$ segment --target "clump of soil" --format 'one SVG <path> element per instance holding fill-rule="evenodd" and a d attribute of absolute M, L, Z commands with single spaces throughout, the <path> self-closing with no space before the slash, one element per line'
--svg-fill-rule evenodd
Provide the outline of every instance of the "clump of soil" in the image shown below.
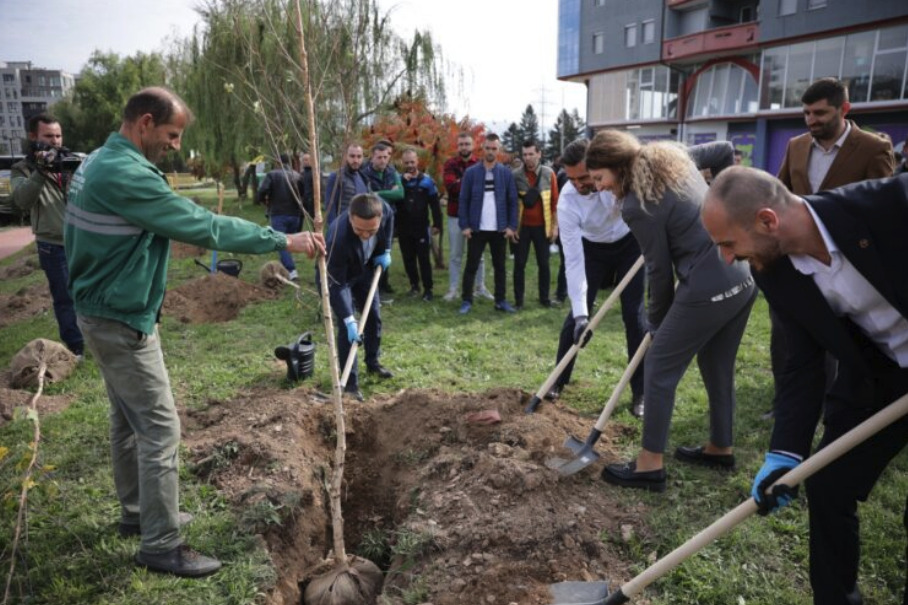
<path fill-rule="evenodd" d="M 277 298 L 279 293 L 218 272 L 188 281 L 175 289 L 168 291 L 164 299 L 163 314 L 178 318 L 182 323 L 208 323 L 229 321 L 236 318 L 241 310 L 249 303 Z"/>
<path fill-rule="evenodd" d="M 180 259 L 196 257 L 200 256 L 206 252 L 205 248 L 172 240 L 170 254 L 172 259 Z"/>
<path fill-rule="evenodd" d="M 345 535 L 348 552 L 365 555 L 388 571 L 383 596 L 386 603 L 427 602 L 437 605 L 475 603 L 532 605 L 550 603 L 548 584 L 565 580 L 619 580 L 630 577 L 616 542 L 639 527 L 639 510 L 622 508 L 596 476 L 598 466 L 562 480 L 544 464 L 550 456 L 574 457 L 560 447 L 568 433 L 584 438 L 593 422 L 557 405 L 547 404 L 532 416 L 522 412 L 529 396 L 517 390 L 502 389 L 479 395 L 407 390 L 394 397 L 348 405 L 348 444 L 344 495 Z M 263 535 L 279 573 L 280 581 L 270 598 L 271 604 L 294 605 L 300 602 L 300 584 L 332 547 L 326 488 L 334 454 L 333 404 L 302 388 L 291 391 L 254 392 L 229 402 L 213 402 L 204 410 L 185 413 L 192 467 L 198 475 L 214 483 L 236 506 L 248 528 Z M 492 409 L 499 412 L 502 422 L 486 425 L 467 422 L 467 414 Z M 607 438 L 597 448 L 607 450 Z"/>
<path fill-rule="evenodd" d="M 11 376 L 11 372 L 7 370 L 0 373 L 0 427 L 12 420 L 16 409 L 27 406 L 34 394 L 30 391 L 13 389 L 9 388 Z M 49 395 L 42 393 L 37 402 L 36 406 L 40 414 L 60 412 L 65 409 L 72 403 L 73 399 L 72 395 Z"/>
<path fill-rule="evenodd" d="M 0 279 L 10 279 L 28 276 L 40 267 L 40 263 L 36 254 L 32 254 L 20 258 L 8 266 L 0 270 Z"/>
<path fill-rule="evenodd" d="M 53 303 L 47 282 L 41 282 L 21 289 L 12 295 L 0 294 L 0 327 L 5 327 L 23 321 L 51 310 Z"/>

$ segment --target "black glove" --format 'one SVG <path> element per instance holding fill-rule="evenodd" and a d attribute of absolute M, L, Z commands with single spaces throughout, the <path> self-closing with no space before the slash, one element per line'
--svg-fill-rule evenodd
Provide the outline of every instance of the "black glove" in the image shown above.
<path fill-rule="evenodd" d="M 573 334 L 573 340 L 574 344 L 578 345 L 583 349 L 592 337 L 592 330 L 587 330 L 589 323 L 587 316 L 579 316 L 574 318 L 575 324 Z M 584 337 L 584 331 L 586 331 L 586 335 Z"/>

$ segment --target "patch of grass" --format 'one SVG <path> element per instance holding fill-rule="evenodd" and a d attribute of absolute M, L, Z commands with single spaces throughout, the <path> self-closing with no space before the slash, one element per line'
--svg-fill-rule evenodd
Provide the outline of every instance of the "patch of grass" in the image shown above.
<path fill-rule="evenodd" d="M 55 483 L 57 490 L 37 490 L 30 499 L 27 540 L 13 586 L 14 601 L 38 604 L 257 603 L 276 580 L 268 557 L 221 494 L 182 468 L 181 502 L 196 518 L 184 531 L 189 544 L 226 562 L 224 569 L 210 578 L 190 582 L 147 573 L 131 564 L 138 542 L 117 538 L 118 507 L 111 479 L 106 394 L 95 364 L 89 358 L 66 382 L 48 386 L 47 393 L 73 395 L 75 404 L 62 413 L 42 418 L 41 464 L 56 467 L 41 480 Z M 390 281 L 397 292 L 394 303 L 383 306 L 382 363 L 395 372 L 392 380 L 379 381 L 364 373 L 360 385 L 366 395 L 394 393 L 403 388 L 431 388 L 458 394 L 508 386 L 535 392 L 554 367 L 558 333 L 568 308 L 546 310 L 535 303 L 535 262 L 528 263 L 526 308 L 515 316 L 495 312 L 490 301 L 478 300 L 469 316 L 457 315 L 459 302 L 426 302 L 404 296 L 409 287 L 396 244 Z M 308 383 L 330 391 L 327 349 L 310 262 L 300 258 L 302 294 L 298 300 L 289 289 L 276 300 L 249 305 L 234 322 L 206 325 L 183 324 L 165 316 L 160 332 L 176 400 L 182 405 L 197 409 L 255 387 L 286 388 L 284 364 L 273 357 L 274 346 L 288 343 L 305 331 L 312 331 L 317 346 L 315 375 Z M 650 555 L 663 556 L 745 499 L 768 442 L 772 423 L 761 419 L 772 399 L 767 308 L 762 298 L 755 305 L 737 360 L 736 471 L 722 472 L 693 468 L 668 460 L 669 490 L 660 495 L 600 486 L 629 507 L 643 505 L 643 527 L 628 545 L 604 535 L 609 548 L 618 548 L 639 572 L 647 566 Z M 810 601 L 807 573 L 807 515 L 803 499 L 777 516 L 752 518 L 648 588 L 645 595 L 652 605 L 686 602 L 704 605 L 754 604 L 807 605 Z M 900 602 L 905 567 L 904 534 L 901 517 L 908 485 L 908 461 L 904 452 L 895 459 L 861 509 L 863 553 L 860 584 L 868 603 Z M 592 416 L 598 414 L 627 364 L 620 309 L 611 310 L 580 355 L 572 383 L 564 390 L 563 401 Z M 679 388 L 668 449 L 707 440 L 707 401 L 696 367 L 687 373 Z M 52 312 L 0 329 L 0 365 L 4 366 L 25 343 L 36 337 L 58 338 Z M 629 392 L 609 422 L 625 430 L 605 434 L 628 457 L 637 452 L 641 424 L 628 413 Z M 0 426 L 0 444 L 19 454 L 31 438 L 31 425 L 23 419 Z M 0 569 L 7 569 L 15 508 L 0 505 Z M 294 509 L 293 502 L 269 502 L 249 517 L 255 523 L 273 523 Z M 170 264 L 170 288 L 202 275 L 191 259 L 177 259 Z M 277 256 L 236 255 L 245 265 L 239 279 L 256 282 L 259 266 Z M 38 271 L 28 276 L 0 281 L 0 293 L 8 294 L 44 280 L 44 274 Z M 393 547 L 403 554 L 430 547 L 419 535 L 393 535 Z M 241 212 L 229 192 L 224 211 L 264 223 L 261 207 L 246 204 Z M 15 463 L 0 462 L 0 486 L 16 485 Z M 410 585 L 412 603 L 423 602 L 429 595 L 414 577 Z M 443 293 L 448 272 L 435 272 L 436 295 Z M 214 190 L 198 193 L 206 206 L 217 204 Z M 401 453 L 402 464 L 417 463 L 422 452 Z M 420 495 L 416 489 L 409 503 L 415 508 Z M 366 548 L 381 548 L 381 540 L 371 540 Z M 17 259 L 0 260 L 1 269 Z"/>

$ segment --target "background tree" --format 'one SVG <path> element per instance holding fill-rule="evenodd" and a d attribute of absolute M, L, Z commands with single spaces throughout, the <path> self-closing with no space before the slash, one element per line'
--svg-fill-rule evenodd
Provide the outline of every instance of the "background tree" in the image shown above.
<path fill-rule="evenodd" d="M 123 107 L 130 96 L 142 87 L 167 84 L 165 62 L 161 55 L 138 53 L 131 57 L 121 58 L 118 54 L 95 51 L 81 72 L 72 91 L 68 97 L 55 104 L 52 111 L 60 122 L 64 132 L 66 145 L 73 150 L 89 152 L 101 146 L 111 132 L 118 130 L 121 124 Z"/>
<path fill-rule="evenodd" d="M 516 123 L 512 122 L 502 136 L 502 146 L 503 150 L 512 155 L 519 155 L 522 141 L 522 135 L 519 128 Z"/>
<path fill-rule="evenodd" d="M 518 128 L 518 132 L 519 136 L 517 153 L 519 154 L 519 147 L 526 141 L 540 141 L 540 130 L 538 118 L 531 104 L 526 107 L 522 115 Z"/>
<path fill-rule="evenodd" d="M 584 135 L 585 127 L 585 123 L 580 117 L 576 108 L 570 113 L 563 109 L 558 116 L 553 127 L 549 132 L 548 140 L 544 152 L 544 159 L 547 161 L 553 161 L 556 157 L 560 156 L 565 146 L 576 139 Z"/>

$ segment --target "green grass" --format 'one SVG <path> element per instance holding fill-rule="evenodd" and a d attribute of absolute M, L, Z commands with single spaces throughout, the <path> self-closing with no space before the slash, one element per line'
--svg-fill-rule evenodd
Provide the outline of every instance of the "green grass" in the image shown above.
<path fill-rule="evenodd" d="M 233 512 L 219 492 L 182 469 L 182 506 L 197 517 L 185 530 L 189 543 L 227 563 L 221 572 L 204 580 L 188 581 L 148 574 L 131 565 L 137 542 L 116 537 L 117 506 L 110 471 L 106 394 L 95 364 L 88 360 L 65 382 L 48 386 L 48 394 L 71 394 L 76 401 L 67 411 L 42 418 L 41 464 L 55 467 L 41 474 L 29 497 L 28 530 L 13 588 L 13 602 L 41 604 L 256 603 L 277 579 L 267 557 L 251 534 L 281 521 L 280 505 Z M 490 301 L 478 300 L 468 317 L 457 315 L 458 304 L 407 298 L 408 285 L 396 245 L 390 279 L 397 292 L 394 303 L 383 307 L 383 363 L 395 372 L 394 378 L 380 383 L 364 375 L 361 386 L 366 394 L 391 394 L 402 388 L 431 388 L 451 392 L 480 392 L 493 387 L 516 387 L 534 393 L 553 368 L 558 332 L 567 309 L 547 310 L 535 304 L 535 262 L 528 265 L 526 310 L 512 316 L 494 312 Z M 747 497 L 752 477 L 760 465 L 772 425 L 759 417 L 768 407 L 773 393 L 769 368 L 767 309 L 761 298 L 755 306 L 738 358 L 737 471 L 718 473 L 668 462 L 670 488 L 663 496 L 601 486 L 629 507 L 643 503 L 645 528 L 628 543 L 605 532 L 601 538 L 642 572 L 652 554 L 665 555 Z M 175 395 L 180 403 L 194 409 L 260 386 L 289 388 L 273 358 L 272 349 L 311 329 L 317 342 L 315 384 L 326 391 L 330 386 L 326 347 L 311 263 L 299 258 L 304 292 L 298 301 L 289 290 L 278 300 L 247 306 L 235 322 L 188 326 L 166 317 L 160 329 Z M 806 511 L 802 500 L 777 516 L 751 519 L 645 591 L 652 605 L 675 603 L 805 605 L 809 602 Z M 862 509 L 864 552 L 860 583 L 868 603 L 899 602 L 905 567 L 902 515 L 908 484 L 908 463 L 903 453 L 894 461 Z M 617 308 L 606 317 L 580 359 L 564 398 L 584 413 L 597 414 L 626 366 L 624 335 Z M 16 503 L 5 495 L 17 491 L 21 472 L 16 468 L 31 439 L 31 423 L 22 418 L 0 428 L 0 445 L 11 451 L 0 463 L 0 565 L 5 583 Z M 703 442 L 706 437 L 706 400 L 698 372 L 692 367 L 679 388 L 669 447 Z M 23 344 L 36 337 L 58 338 L 53 316 L 49 313 L 0 330 L 0 362 L 4 367 Z M 637 450 L 640 424 L 627 413 L 627 394 L 612 422 L 629 428 L 617 446 L 630 456 Z M 202 274 L 190 258 L 171 262 L 170 288 Z M 0 281 L 0 294 L 10 294 L 45 279 L 39 270 L 28 277 Z M 245 263 L 241 279 L 255 282 L 260 264 L 277 257 L 238 256 Z M 225 211 L 264 223 L 261 208 L 246 204 L 241 212 L 229 193 Z M 374 536 L 373 550 L 385 552 L 392 547 L 390 536 Z M 435 272 L 436 296 L 446 291 L 447 272 Z M 416 604 L 427 598 L 417 583 L 405 599 Z M 424 452 L 402 452 L 401 457 L 416 464 Z M 198 193 L 209 207 L 215 204 L 214 190 Z M 229 444 L 225 444 L 223 463 L 229 463 Z M 22 255 L 0 262 L 1 269 Z"/>

